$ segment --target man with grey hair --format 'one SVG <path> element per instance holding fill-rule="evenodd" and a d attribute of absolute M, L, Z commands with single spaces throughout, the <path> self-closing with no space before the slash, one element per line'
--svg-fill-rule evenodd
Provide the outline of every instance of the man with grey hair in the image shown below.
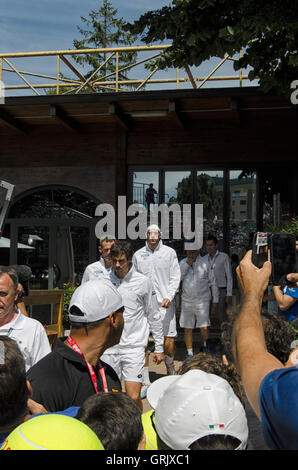
<path fill-rule="evenodd" d="M 52 351 L 47 336 L 45 329 L 39 321 L 25 316 L 19 310 L 14 307 L 16 301 L 19 293 L 18 287 L 19 283 L 17 273 L 13 268 L 5 266 L 0 266 L 0 335 L 5 335 L 10 337 L 16 341 L 24 357 L 26 369 L 27 370 L 46 355 Z"/>
<path fill-rule="evenodd" d="M 115 242 L 115 237 L 108 235 L 104 235 L 106 236 L 101 237 L 99 241 L 99 245 L 98 250 L 101 255 L 99 261 L 89 264 L 84 271 L 81 283 L 92 280 L 98 279 L 105 278 L 109 279 L 109 275 L 108 273 L 111 268 L 112 264 L 110 256 L 110 252 L 111 248 Z"/>

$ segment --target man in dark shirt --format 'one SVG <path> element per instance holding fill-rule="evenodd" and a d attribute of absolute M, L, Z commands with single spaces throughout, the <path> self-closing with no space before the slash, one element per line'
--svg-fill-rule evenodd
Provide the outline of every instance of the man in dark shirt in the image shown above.
<path fill-rule="evenodd" d="M 121 391 L 121 382 L 112 367 L 99 360 L 105 350 L 119 342 L 123 328 L 123 302 L 121 296 L 109 280 L 101 279 L 86 282 L 76 289 L 71 299 L 69 307 L 69 318 L 71 325 L 70 337 L 63 339 L 58 339 L 57 344 L 54 350 L 31 368 L 28 372 L 27 376 L 32 388 L 32 398 L 51 412 L 63 410 L 71 406 L 81 406 L 85 399 L 97 392 L 116 392 Z"/>
<path fill-rule="evenodd" d="M 145 197 L 145 198 L 148 210 L 148 214 L 150 211 L 150 205 L 155 203 L 155 197 L 154 197 L 157 192 L 153 186 L 153 184 L 152 182 L 146 190 Z"/>

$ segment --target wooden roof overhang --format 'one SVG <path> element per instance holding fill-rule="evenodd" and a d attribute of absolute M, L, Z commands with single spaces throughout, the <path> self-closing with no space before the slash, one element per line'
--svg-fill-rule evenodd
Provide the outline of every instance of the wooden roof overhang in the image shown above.
<path fill-rule="evenodd" d="M 256 126 L 274 123 L 285 126 L 290 125 L 296 126 L 297 118 L 297 108 L 286 98 L 270 95 L 264 95 L 256 87 L 234 88 L 187 90 L 107 93 L 90 94 L 5 97 L 4 103 L 0 105 L 0 135 L 13 134 L 29 134 L 33 131 L 38 133 L 58 132 L 66 129 L 71 132 L 77 133 L 89 131 L 99 126 L 118 126 L 126 132 L 130 132 L 140 123 L 153 123 L 176 126 L 181 130 L 186 129 L 194 123 L 211 126 L 219 123 L 235 127 L 252 124 Z"/>

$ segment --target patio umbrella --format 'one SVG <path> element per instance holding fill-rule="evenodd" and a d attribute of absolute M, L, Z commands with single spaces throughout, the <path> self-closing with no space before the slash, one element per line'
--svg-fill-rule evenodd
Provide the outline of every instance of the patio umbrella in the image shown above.
<path fill-rule="evenodd" d="M 10 248 L 11 243 L 10 239 L 9 239 L 5 237 L 0 237 L 0 248 Z M 35 249 L 35 248 L 28 245 L 22 244 L 23 243 L 18 243 L 17 246 L 18 249 Z"/>

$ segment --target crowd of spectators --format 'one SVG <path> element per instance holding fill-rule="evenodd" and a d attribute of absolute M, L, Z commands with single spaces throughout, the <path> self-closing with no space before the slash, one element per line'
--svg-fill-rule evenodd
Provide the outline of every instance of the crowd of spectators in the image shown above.
<path fill-rule="evenodd" d="M 207 347 L 200 353 L 190 355 L 175 374 L 169 374 L 154 381 L 148 386 L 147 397 L 151 410 L 143 414 L 136 401 L 123 391 L 121 381 L 111 366 L 102 362 L 101 357 L 107 349 L 119 343 L 123 329 L 123 298 L 106 276 L 96 280 L 88 280 L 76 289 L 69 306 L 71 329 L 69 337 L 58 339 L 55 349 L 51 351 L 46 338 L 31 318 L 24 316 L 16 307 L 18 292 L 17 273 L 10 267 L 0 267 L 0 443 L 3 449 L 13 448 L 11 436 L 16 429 L 27 424 L 38 417 L 46 415 L 62 415 L 86 425 L 92 432 L 90 448 L 133 451 L 150 449 L 167 450 L 296 450 L 298 430 L 296 390 L 298 386 L 298 351 L 295 332 L 283 316 L 269 314 L 264 311 L 263 299 L 267 292 L 271 271 L 271 264 L 268 260 L 259 270 L 252 262 L 249 250 L 236 268 L 242 303 L 228 309 L 221 324 L 220 354 Z M 282 311 L 293 307 L 297 301 L 292 291 L 274 293 Z M 21 338 L 29 336 L 28 327 L 21 322 L 24 317 L 38 333 L 32 343 L 23 344 Z M 293 289 L 298 289 L 298 273 L 288 273 Z M 39 351 L 41 358 L 36 353 L 36 347 L 42 342 Z M 224 295 L 230 300 L 225 287 Z"/>

